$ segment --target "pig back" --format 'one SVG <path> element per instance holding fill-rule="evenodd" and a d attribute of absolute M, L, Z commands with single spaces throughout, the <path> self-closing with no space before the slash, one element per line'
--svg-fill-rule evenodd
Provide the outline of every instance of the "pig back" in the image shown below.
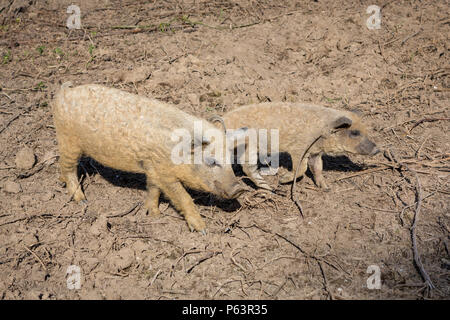
<path fill-rule="evenodd" d="M 321 135 L 327 134 L 330 130 L 330 125 L 334 119 L 339 118 L 339 112 L 336 110 L 312 104 L 280 102 L 272 102 L 270 103 L 262 103 L 249 105 L 238 108 L 225 114 L 223 117 L 224 122 L 227 129 L 233 129 L 246 126 L 250 128 L 259 129 L 279 129 L 279 146 L 280 150 L 293 149 L 305 150 L 314 139 Z"/>
<path fill-rule="evenodd" d="M 62 88 L 56 96 L 52 106 L 57 134 L 68 137 L 82 149 L 83 153 L 106 165 L 122 170 L 137 171 L 141 170 L 137 162 L 141 160 L 150 159 L 157 161 L 163 159 L 170 161 L 170 153 L 176 142 L 172 141 L 171 136 L 174 129 L 181 128 L 192 130 L 196 118 L 168 104 L 152 99 L 135 95 L 117 89 L 109 88 L 98 85 L 85 85 L 72 88 Z"/>

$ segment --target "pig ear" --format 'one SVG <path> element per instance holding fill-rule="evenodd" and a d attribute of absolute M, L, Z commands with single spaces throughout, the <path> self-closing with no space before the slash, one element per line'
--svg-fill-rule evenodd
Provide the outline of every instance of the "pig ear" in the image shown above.
<path fill-rule="evenodd" d="M 214 115 L 207 120 L 210 122 L 219 129 L 223 129 L 224 132 L 226 132 L 226 127 L 223 118 L 217 115 Z"/>
<path fill-rule="evenodd" d="M 334 121 L 333 126 L 334 129 L 341 129 L 348 128 L 352 125 L 352 121 L 350 118 L 343 116 Z"/>
<path fill-rule="evenodd" d="M 209 137 L 203 136 L 202 139 L 202 145 L 209 145 L 211 143 L 211 139 Z"/>
<path fill-rule="evenodd" d="M 226 135 L 227 139 L 235 139 L 240 140 L 238 139 L 243 138 L 246 136 L 248 129 L 247 127 L 243 127 L 235 130 L 228 130 L 226 131 Z"/>

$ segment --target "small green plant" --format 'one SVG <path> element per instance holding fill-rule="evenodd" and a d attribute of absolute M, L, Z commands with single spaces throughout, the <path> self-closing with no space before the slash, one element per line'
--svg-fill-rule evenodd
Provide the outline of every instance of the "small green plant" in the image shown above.
<path fill-rule="evenodd" d="M 169 30 L 170 30 L 171 23 L 170 25 L 170 23 L 166 23 L 162 22 L 164 23 L 160 23 L 158 27 L 158 28 L 161 32 L 165 32 Z"/>
<path fill-rule="evenodd" d="M 96 49 L 95 45 L 91 44 L 88 48 L 88 50 L 90 57 L 86 64 L 86 68 L 88 68 L 88 66 L 89 66 L 91 62 L 93 62 L 95 58 L 94 49 Z"/>
<path fill-rule="evenodd" d="M 219 91 L 210 91 L 212 92 L 208 92 L 207 94 L 209 97 L 216 98 L 221 96 L 221 92 Z"/>
<path fill-rule="evenodd" d="M 88 49 L 90 55 L 93 60 L 94 56 L 93 52 L 95 48 L 96 47 L 92 44 L 91 44 Z"/>
<path fill-rule="evenodd" d="M 0 31 L 7 33 L 6 32 L 8 31 L 9 27 L 8 25 L 0 25 Z"/>
<path fill-rule="evenodd" d="M 9 49 L 7 52 L 3 54 L 2 59 L 2 63 L 5 64 L 9 63 L 11 60 L 11 52 Z"/>
<path fill-rule="evenodd" d="M 64 55 L 64 53 L 61 48 L 57 47 L 57 49 L 56 47 L 54 51 L 58 56 L 58 57 L 62 58 Z"/>
<path fill-rule="evenodd" d="M 47 87 L 43 81 L 42 81 L 38 83 L 34 89 L 37 91 L 43 91 L 46 87 L 47 89 Z"/>
<path fill-rule="evenodd" d="M 332 98 L 324 97 L 327 101 L 329 103 L 334 103 L 339 101 L 343 99 L 339 97 L 340 98 L 334 98 L 334 99 Z"/>
<path fill-rule="evenodd" d="M 184 15 L 180 17 L 180 20 L 185 24 L 187 24 L 191 26 L 192 27 L 194 27 L 196 25 L 202 25 L 203 23 L 201 22 L 193 21 L 189 19 L 189 16 L 185 15 Z"/>
<path fill-rule="evenodd" d="M 23 59 L 26 59 L 30 57 L 31 53 L 30 51 L 26 50 L 22 52 L 23 56 Z"/>
<path fill-rule="evenodd" d="M 44 52 L 46 47 L 43 45 L 39 46 L 35 49 L 38 51 L 39 55 L 43 55 Z"/>

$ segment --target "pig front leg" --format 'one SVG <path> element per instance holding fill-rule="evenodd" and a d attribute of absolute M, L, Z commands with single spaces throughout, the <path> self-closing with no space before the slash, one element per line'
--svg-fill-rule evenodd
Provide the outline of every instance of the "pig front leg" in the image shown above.
<path fill-rule="evenodd" d="M 171 176 L 169 169 L 164 167 L 158 167 L 158 172 L 152 162 L 140 161 L 139 164 L 144 171 L 147 178 L 147 187 L 148 191 L 147 198 L 145 201 L 145 207 L 153 214 L 159 214 L 159 197 L 162 192 L 167 197 L 177 210 L 183 214 L 191 231 L 195 230 L 204 235 L 206 234 L 206 225 L 196 207 L 190 195 L 179 181 Z M 160 172 L 170 173 L 165 175 L 157 173 Z"/>
<path fill-rule="evenodd" d="M 177 210 L 183 214 L 191 231 L 195 230 L 198 231 L 204 235 L 206 234 L 206 225 L 199 213 L 192 199 L 183 186 L 178 180 L 170 177 L 170 175 L 164 176 L 157 173 L 151 163 L 142 162 L 140 166 L 145 170 L 147 179 L 148 193 L 145 205 L 153 213 L 159 213 L 158 203 L 159 205 L 159 196 L 161 192 L 167 197 Z M 168 171 L 166 168 L 161 168 L 157 171 L 161 172 Z M 155 208 L 158 208 L 156 212 Z"/>
<path fill-rule="evenodd" d="M 156 216 L 162 213 L 160 211 L 159 208 L 159 200 L 161 192 L 159 188 L 151 184 L 147 183 L 147 197 L 144 203 L 144 207 L 152 216 Z"/>
<path fill-rule="evenodd" d="M 175 182 L 167 184 L 161 186 L 162 191 L 172 203 L 178 211 L 179 211 L 183 214 L 186 220 L 191 231 L 195 230 L 198 231 L 204 235 L 206 234 L 206 225 L 199 213 L 192 199 L 183 186 L 180 182 Z"/>
<path fill-rule="evenodd" d="M 245 164 L 241 166 L 244 172 L 257 187 L 271 191 L 272 191 L 272 189 L 267 183 L 257 170 L 258 166 L 255 164 L 251 165 Z"/>
<path fill-rule="evenodd" d="M 325 190 L 329 190 L 329 188 L 322 173 L 323 167 L 322 154 L 317 154 L 312 156 L 311 156 L 308 161 L 308 165 L 313 175 L 314 179 L 315 182 L 318 187 L 323 189 Z"/>
<path fill-rule="evenodd" d="M 192 199 L 180 182 L 177 182 L 163 187 L 162 191 L 175 207 L 178 210 L 183 214 L 191 231 L 196 230 L 206 236 L 206 225 L 199 213 Z"/>
<path fill-rule="evenodd" d="M 251 157 L 252 157 L 257 160 L 257 154 L 252 154 L 250 157 L 250 151 L 247 147 L 246 151 L 241 154 L 238 159 L 238 163 L 242 165 L 242 167 L 243 171 L 252 182 L 259 188 L 265 189 L 271 191 L 272 191 L 272 188 L 268 185 L 264 179 L 260 174 L 257 169 L 258 169 L 258 165 L 256 164 L 250 164 L 249 162 Z M 246 158 L 247 153 L 249 157 L 249 159 L 246 159 Z"/>

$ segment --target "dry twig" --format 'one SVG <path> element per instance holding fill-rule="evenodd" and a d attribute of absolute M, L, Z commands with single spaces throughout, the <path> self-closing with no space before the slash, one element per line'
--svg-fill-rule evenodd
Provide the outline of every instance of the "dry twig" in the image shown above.
<path fill-rule="evenodd" d="M 30 109 L 30 107 L 29 107 L 24 110 L 20 112 L 19 112 L 6 121 L 4 125 L 0 128 L 0 133 L 1 133 L 15 120 L 19 118 L 19 117 Z"/>
<path fill-rule="evenodd" d="M 445 121 L 449 121 L 450 119 L 450 118 L 425 118 L 416 122 L 409 130 L 410 133 L 415 127 L 416 127 L 421 124 L 425 122 Z"/>
<path fill-rule="evenodd" d="M 420 255 L 417 248 L 416 235 L 416 227 L 421 207 L 422 201 L 422 194 L 420 181 L 416 172 L 412 171 L 415 174 L 416 180 L 417 203 L 414 216 L 413 223 L 411 227 L 411 234 L 414 260 L 416 264 L 419 269 L 421 275 L 424 280 L 427 287 L 431 292 L 435 287 L 432 282 L 421 261 Z"/>
<path fill-rule="evenodd" d="M 386 150 L 390 159 L 399 165 L 405 167 L 409 171 L 415 175 L 416 181 L 416 187 L 415 185 L 416 193 L 416 205 L 415 212 L 412 225 L 410 229 L 411 233 L 412 246 L 414 261 L 416 265 L 419 270 L 421 276 L 425 282 L 428 291 L 435 289 L 435 287 L 430 278 L 423 265 L 421 261 L 420 255 L 418 251 L 417 245 L 416 234 L 416 228 L 419 215 L 423 198 L 422 193 L 420 181 L 417 172 L 409 168 L 407 164 L 400 162 L 395 156 L 392 150 Z M 406 180 L 410 183 L 409 179 Z"/>
<path fill-rule="evenodd" d="M 323 278 L 323 284 L 325 289 L 329 295 L 330 296 L 330 300 L 334 300 L 334 297 L 332 293 L 328 287 L 328 283 L 327 278 L 325 273 L 321 262 L 319 261 L 317 261 L 318 264 L 322 274 Z"/>
<path fill-rule="evenodd" d="M 116 214 L 109 215 L 106 217 L 110 218 L 114 218 L 123 217 L 128 214 L 129 214 L 134 211 L 134 210 L 142 205 L 142 201 L 141 203 L 140 201 L 135 204 L 129 209 L 127 211 Z"/>
<path fill-rule="evenodd" d="M 419 34 L 419 33 L 423 31 L 421 28 L 420 30 L 406 37 L 402 40 L 401 45 L 404 45 L 410 38 L 414 37 Z"/>
<path fill-rule="evenodd" d="M 47 272 L 47 269 L 45 265 L 38 255 L 31 250 L 26 246 L 22 244 L 23 247 L 37 259 L 40 263 L 46 272 Z"/>
<path fill-rule="evenodd" d="M 221 251 L 214 251 L 209 253 L 205 256 L 196 261 L 193 265 L 186 270 L 186 273 L 190 273 L 195 267 L 207 260 L 223 252 Z"/>

